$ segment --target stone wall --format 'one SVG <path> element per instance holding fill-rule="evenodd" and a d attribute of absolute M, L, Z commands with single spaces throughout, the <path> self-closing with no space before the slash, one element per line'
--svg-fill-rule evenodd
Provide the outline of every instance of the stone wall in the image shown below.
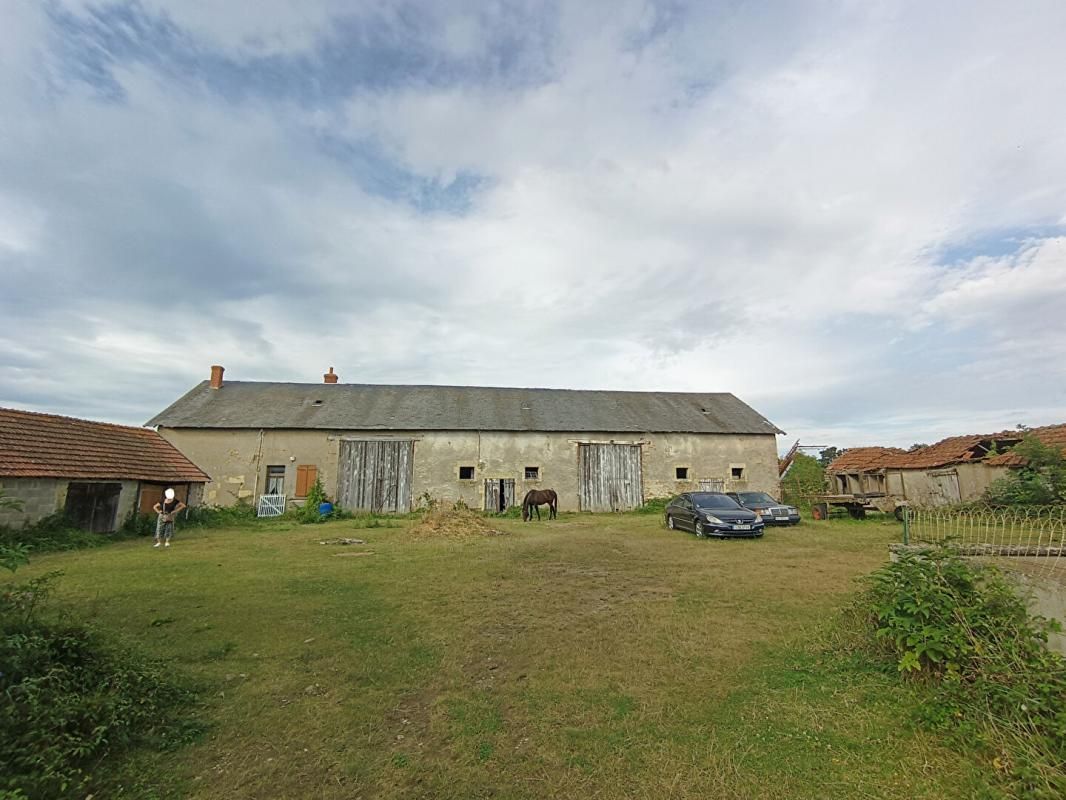
<path fill-rule="evenodd" d="M 252 501 L 264 491 L 267 466 L 284 466 L 286 495 L 292 499 L 299 465 L 315 465 L 328 495 L 336 497 L 340 442 L 346 438 L 411 438 L 414 442 L 413 497 L 427 494 L 450 503 L 460 499 L 475 508 L 483 507 L 486 479 L 514 478 L 516 499 L 532 488 L 554 488 L 559 494 L 560 510 L 578 510 L 578 449 L 580 442 L 640 443 L 645 498 L 668 496 L 684 491 L 699 489 L 699 480 L 720 479 L 725 490 L 765 491 L 776 496 L 780 490 L 776 437 L 771 434 L 749 435 L 717 434 L 550 433 L 451 431 L 415 432 L 356 431 L 161 429 L 160 433 L 213 479 L 205 486 L 203 502 L 214 505 L 231 505 L 240 500 Z M 474 467 L 472 480 L 459 479 L 459 467 Z M 526 467 L 538 467 L 537 480 L 525 479 Z M 688 470 L 685 480 L 675 478 L 679 467 Z"/>
<path fill-rule="evenodd" d="M 0 509 L 0 524 L 16 526 L 34 522 L 41 518 L 63 509 L 67 481 L 53 478 L 1 478 L 0 485 L 6 496 L 21 500 L 23 505 L 22 510 Z"/>

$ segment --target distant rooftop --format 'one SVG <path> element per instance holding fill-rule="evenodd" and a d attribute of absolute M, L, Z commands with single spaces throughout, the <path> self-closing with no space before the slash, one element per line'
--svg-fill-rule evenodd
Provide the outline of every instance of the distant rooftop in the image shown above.
<path fill-rule="evenodd" d="M 1008 450 L 1029 434 L 1048 444 L 1066 448 L 1066 423 L 1024 430 L 1014 430 L 988 434 L 978 434 L 950 437 L 934 444 L 908 451 L 897 448 L 865 447 L 849 449 L 832 461 L 827 469 L 833 473 L 874 471 L 882 469 L 933 469 L 963 463 L 981 462 L 997 466 L 1019 466 L 1025 463 L 1024 459 Z"/>

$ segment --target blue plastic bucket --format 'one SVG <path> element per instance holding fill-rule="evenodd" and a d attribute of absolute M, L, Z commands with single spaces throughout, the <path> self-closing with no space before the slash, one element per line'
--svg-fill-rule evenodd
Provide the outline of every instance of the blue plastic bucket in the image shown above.
<path fill-rule="evenodd" d="M 332 503 L 328 502 L 324 502 L 319 504 L 318 510 L 320 515 L 326 516 L 332 513 L 334 507 Z"/>

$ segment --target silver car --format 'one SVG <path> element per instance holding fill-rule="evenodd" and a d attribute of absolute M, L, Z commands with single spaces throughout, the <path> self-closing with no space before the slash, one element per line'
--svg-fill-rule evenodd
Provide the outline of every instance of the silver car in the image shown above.
<path fill-rule="evenodd" d="M 745 508 L 758 512 L 767 525 L 795 525 L 800 522 L 801 517 L 796 507 L 780 503 L 764 492 L 729 492 L 728 495 Z"/>

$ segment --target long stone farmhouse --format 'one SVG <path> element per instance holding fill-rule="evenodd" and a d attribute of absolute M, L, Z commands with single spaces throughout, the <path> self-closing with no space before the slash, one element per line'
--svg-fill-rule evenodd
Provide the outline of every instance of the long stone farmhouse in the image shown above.
<path fill-rule="evenodd" d="M 632 509 L 647 499 L 693 489 L 779 491 L 776 435 L 782 431 L 730 393 L 671 393 L 434 386 L 341 385 L 331 367 L 322 384 L 224 381 L 222 367 L 148 423 L 211 477 L 203 500 L 221 506 L 277 494 L 298 502 L 319 477 L 328 496 L 345 508 L 404 513 L 427 497 L 497 511 L 519 503 L 528 489 L 553 488 L 558 492 L 560 509 L 598 511 Z"/>

